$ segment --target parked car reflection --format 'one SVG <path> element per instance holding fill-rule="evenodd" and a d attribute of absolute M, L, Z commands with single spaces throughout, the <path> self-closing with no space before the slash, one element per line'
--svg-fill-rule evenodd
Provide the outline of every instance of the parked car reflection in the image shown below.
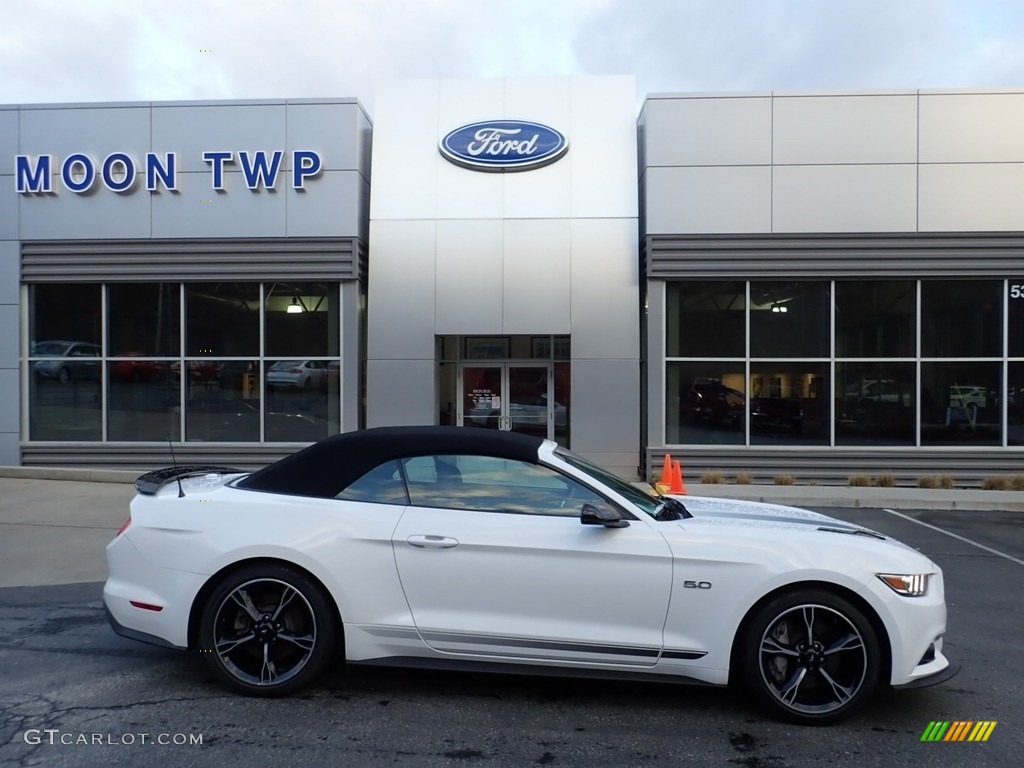
<path fill-rule="evenodd" d="M 736 428 L 742 425 L 744 416 L 745 398 L 742 392 L 725 386 L 719 378 L 697 377 L 693 382 L 689 390 L 685 392 L 680 407 L 682 417 L 686 420 L 695 423 L 722 428 Z"/>
<path fill-rule="evenodd" d="M 34 345 L 31 351 L 32 356 L 54 358 L 36 361 L 33 366 L 36 378 L 53 379 L 66 383 L 76 380 L 100 381 L 100 361 L 101 349 L 98 345 L 85 342 L 52 340 L 39 342 Z"/>
<path fill-rule="evenodd" d="M 272 387 L 289 388 L 308 390 L 319 388 L 326 382 L 324 363 L 319 361 L 281 360 L 271 365 L 267 373 L 267 384 Z"/>

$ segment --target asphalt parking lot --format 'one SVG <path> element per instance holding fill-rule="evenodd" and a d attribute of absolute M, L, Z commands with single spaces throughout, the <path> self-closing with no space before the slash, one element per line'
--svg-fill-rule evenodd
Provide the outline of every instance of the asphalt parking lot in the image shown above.
<path fill-rule="evenodd" d="M 1024 670 L 1021 666 L 1024 571 L 1024 513 L 1002 510 L 820 509 L 895 536 L 934 558 L 945 570 L 949 618 L 945 652 L 964 667 L 958 676 L 939 687 L 881 694 L 866 711 L 832 728 L 805 728 L 766 719 L 737 692 L 685 686 L 365 669 L 335 672 L 320 688 L 287 700 L 257 700 L 228 695 L 211 681 L 196 658 L 122 639 L 108 629 L 101 609 L 102 549 L 124 517 L 131 486 L 0 478 L 0 765 L 81 766 L 138 765 L 184 766 L 259 765 L 402 766 L 710 766 L 735 765 L 762 768 L 809 766 L 1016 766 L 1024 749 Z M 926 726 L 935 721 L 998 721 L 986 743 L 921 742 Z"/>

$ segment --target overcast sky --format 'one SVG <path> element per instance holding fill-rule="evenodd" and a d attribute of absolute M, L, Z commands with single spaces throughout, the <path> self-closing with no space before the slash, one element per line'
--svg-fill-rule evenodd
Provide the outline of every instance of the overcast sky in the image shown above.
<path fill-rule="evenodd" d="M 639 95 L 662 92 L 841 90 L 1024 86 L 1024 1 L 1013 0 L 0 0 L 0 103 L 327 97 L 358 97 L 371 113 L 376 82 L 392 78 L 490 76 L 634 74 Z"/>

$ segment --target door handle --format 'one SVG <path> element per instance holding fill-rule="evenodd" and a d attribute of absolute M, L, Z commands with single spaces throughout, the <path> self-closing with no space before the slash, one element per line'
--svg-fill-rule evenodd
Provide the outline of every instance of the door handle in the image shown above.
<path fill-rule="evenodd" d="M 413 535 L 406 538 L 407 544 L 414 547 L 424 549 L 449 549 L 458 546 L 458 540 L 454 538 L 436 535 Z"/>

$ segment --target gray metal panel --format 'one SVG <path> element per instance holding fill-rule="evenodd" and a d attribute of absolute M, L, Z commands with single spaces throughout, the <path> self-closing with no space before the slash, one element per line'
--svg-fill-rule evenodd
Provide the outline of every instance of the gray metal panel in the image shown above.
<path fill-rule="evenodd" d="M 0 433 L 12 433 L 16 435 L 20 432 L 20 412 L 18 406 L 20 402 L 20 372 L 18 368 L 17 349 L 12 361 L 6 349 L 0 370 L 0 390 L 3 394 L 3 403 L 0 403 Z M 4 312 L 0 317 L 6 322 L 8 313 Z M 0 307 L 0 310 L 7 310 L 9 307 Z M 17 314 L 17 307 L 14 307 L 15 312 L 11 314 Z M 13 340 L 17 344 L 16 336 Z"/>
<path fill-rule="evenodd" d="M 354 280 L 342 284 L 342 351 L 341 370 L 342 420 L 341 429 L 346 432 L 355 430 L 359 428 L 361 393 L 361 360 L 365 358 L 365 351 L 361 348 L 363 335 L 361 331 L 360 284 Z"/>
<path fill-rule="evenodd" d="M 6 173 L 13 170 L 14 156 L 19 153 L 19 112 L 17 108 L 0 109 L 0 156 L 2 164 L 0 168 Z"/>
<path fill-rule="evenodd" d="M 914 163 L 917 159 L 917 95 L 912 93 L 887 95 L 777 96 L 772 100 L 772 162 L 778 165 L 799 164 L 827 164 Z"/>
<path fill-rule="evenodd" d="M 680 461 L 686 481 L 699 481 L 704 472 L 723 472 L 731 483 L 739 473 L 747 473 L 757 483 L 772 483 L 777 474 L 790 474 L 801 484 L 812 483 L 847 485 L 851 475 L 867 475 L 873 478 L 883 474 L 892 474 L 899 485 L 914 486 L 921 477 L 949 476 L 958 487 L 978 487 L 984 478 L 997 475 L 1019 475 L 1024 453 L 1022 449 L 994 449 L 932 450 L 919 448 L 893 449 L 866 449 L 816 448 L 779 450 L 752 448 L 723 449 L 719 447 L 667 448 L 655 445 L 647 448 L 647 475 L 649 479 L 659 476 L 665 452 L 670 452 L 673 460 Z"/>
<path fill-rule="evenodd" d="M 338 239 L 291 239 L 283 240 L 170 240 L 51 242 L 29 242 L 22 245 L 22 282 L 58 282 L 91 280 L 107 282 L 149 280 L 254 280 L 277 279 L 341 280 L 357 278 L 359 243 L 354 238 Z"/>
<path fill-rule="evenodd" d="M 0 241 L 19 239 L 19 195 L 15 190 L 15 175 L 0 175 Z"/>
<path fill-rule="evenodd" d="M 305 444 L 188 444 L 175 446 L 173 459 L 167 444 L 112 443 L 74 444 L 52 443 L 33 443 L 20 446 L 20 464 L 24 466 L 39 466 L 136 470 L 141 471 L 179 464 L 215 464 L 234 467 L 244 470 L 255 470 L 286 456 L 301 448 Z M 0 439 L 0 451 L 4 443 Z M 19 464 L 16 460 L 10 464 Z"/>
<path fill-rule="evenodd" d="M 154 103 L 152 110 L 152 149 L 159 153 L 174 151 L 178 153 L 178 174 L 195 172 L 210 176 L 211 164 L 203 160 L 203 151 L 231 151 L 235 153 L 235 163 L 225 164 L 225 170 L 240 170 L 237 153 L 242 150 L 249 151 L 263 150 L 270 152 L 286 148 L 286 106 L 282 102 L 252 105 L 236 103 L 171 105 Z M 291 170 L 291 155 L 287 152 L 283 159 L 283 167 Z M 244 183 L 238 180 L 229 190 L 245 189 Z"/>
<path fill-rule="evenodd" d="M 291 152 L 298 150 L 312 150 L 321 153 L 324 171 L 360 171 L 360 144 L 359 137 L 360 121 L 365 117 L 361 108 L 357 103 L 343 104 L 295 104 L 289 103 L 286 110 L 288 164 L 291 164 Z M 259 149 L 272 150 L 279 147 L 252 147 L 240 146 L 235 149 Z"/>
<path fill-rule="evenodd" d="M 289 187 L 286 192 L 276 192 L 286 198 L 286 234 L 290 237 L 357 237 L 362 235 L 366 222 L 368 190 L 366 181 L 356 170 L 323 172 L 305 189 L 297 190 Z"/>
<path fill-rule="evenodd" d="M 19 304 L 0 304 L 0 369 L 17 369 L 19 365 Z M 14 390 L 0 385 L 0 392 L 5 399 L 9 397 Z M 3 424 L 2 407 L 0 405 L 0 424 Z M 0 426 L 0 432 L 4 428 Z"/>
<path fill-rule="evenodd" d="M 58 171 L 65 158 L 73 152 L 82 152 L 91 156 L 94 161 L 101 162 L 109 154 L 116 151 L 128 152 L 137 162 L 142 161 L 146 152 L 150 150 L 151 107 L 147 102 L 127 106 L 82 106 L 62 105 L 52 108 L 22 107 L 20 111 L 20 153 L 29 155 L 52 154 L 54 166 Z M 60 183 L 55 180 L 55 188 Z"/>
<path fill-rule="evenodd" d="M 1024 254 L 1024 236 L 1013 233 L 958 233 L 946 235 L 911 234 L 876 235 L 682 236 L 648 236 L 644 242 L 647 276 L 654 278 L 720 278 L 726 269 L 729 274 L 747 277 L 860 278 L 910 275 L 916 277 L 954 277 L 963 275 L 1004 277 L 1019 272 Z"/>
<path fill-rule="evenodd" d="M 140 190 L 137 180 L 134 193 L 121 195 L 104 188 L 101 181 L 94 185 L 92 194 L 77 194 L 67 190 L 56 179 L 54 183 L 55 194 L 43 195 L 20 195 L 20 232 L 22 240 L 42 239 L 137 238 L 152 236 L 150 194 Z"/>
<path fill-rule="evenodd" d="M 19 292 L 20 272 L 19 243 L 15 240 L 0 241 L 0 304 L 18 304 L 20 300 Z"/>
<path fill-rule="evenodd" d="M 145 234 L 156 238 L 195 237 L 282 237 L 286 235 L 286 207 L 287 193 L 280 179 L 276 189 L 248 190 L 242 172 L 225 170 L 223 183 L 226 190 L 219 192 L 211 189 L 210 173 L 178 172 L 178 192 L 162 192 L 158 195 L 133 195 L 131 199 L 140 200 L 152 208 L 152 226 Z M 117 214 L 112 211 L 107 217 L 112 221 Z M 308 194 L 317 194 L 318 190 L 311 190 Z M 128 202 L 117 199 L 118 203 Z"/>
<path fill-rule="evenodd" d="M 18 432 L 0 432 L 0 465 L 11 466 L 18 466 L 20 458 L 20 449 L 19 444 L 20 436 Z"/>

